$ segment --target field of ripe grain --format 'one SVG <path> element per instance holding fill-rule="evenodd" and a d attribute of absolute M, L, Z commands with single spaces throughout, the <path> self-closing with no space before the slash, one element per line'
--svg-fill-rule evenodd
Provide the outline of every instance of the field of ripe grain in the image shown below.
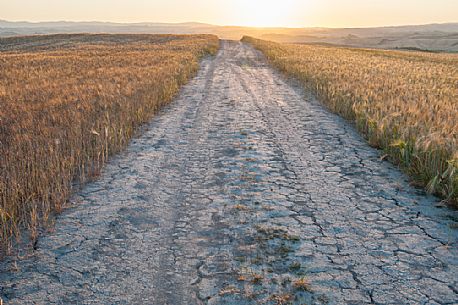
<path fill-rule="evenodd" d="M 180 88 L 197 70 L 201 56 L 216 53 L 219 44 L 217 36 L 204 35 L 86 35 L 82 34 L 18 37 L 0 39 L 0 245 L 1 254 L 7 252 L 24 230 L 30 232 L 32 242 L 36 239 L 40 226 L 47 222 L 52 213 L 59 212 L 75 185 L 85 181 L 95 175 L 109 156 L 123 148 L 141 124 L 147 121 L 161 106 L 170 101 Z"/>
<path fill-rule="evenodd" d="M 264 53 L 269 61 L 282 72 L 299 80 L 316 94 L 320 101 L 333 111 L 354 122 L 372 145 L 383 149 L 389 159 L 397 164 L 411 176 L 414 182 L 427 188 L 427 190 L 438 195 L 452 203 L 457 204 L 458 196 L 458 54 L 442 54 L 343 48 L 313 45 L 304 45 L 282 44 L 244 37 L 243 41 L 251 44 Z"/>

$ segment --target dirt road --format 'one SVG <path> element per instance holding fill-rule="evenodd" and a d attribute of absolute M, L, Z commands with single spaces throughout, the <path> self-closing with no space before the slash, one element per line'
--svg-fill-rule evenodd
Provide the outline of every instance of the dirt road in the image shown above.
<path fill-rule="evenodd" d="M 222 42 L 222 48 L 216 57 L 204 60 L 199 75 L 184 87 L 179 97 L 152 121 L 142 136 L 133 141 L 127 150 L 107 165 L 98 181 L 89 184 L 71 199 L 72 206 L 57 218 L 54 231 L 40 238 L 34 256 L 19 261 L 9 272 L 2 266 L 0 295 L 7 304 L 288 304 L 456 304 L 458 300 L 457 212 L 436 207 L 435 199 L 413 189 L 393 166 L 379 159 L 379 152 L 373 149 L 343 120 L 323 109 L 314 99 L 286 81 L 268 66 L 261 55 L 248 46 L 237 42 Z"/>

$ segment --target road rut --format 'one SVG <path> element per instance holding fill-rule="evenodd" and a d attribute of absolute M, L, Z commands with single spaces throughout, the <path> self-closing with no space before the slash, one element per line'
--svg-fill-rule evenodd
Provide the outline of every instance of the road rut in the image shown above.
<path fill-rule="evenodd" d="M 457 212 L 438 206 L 437 199 L 411 187 L 402 174 L 390 164 L 380 160 L 379 151 L 369 147 L 348 123 L 321 107 L 313 97 L 284 79 L 268 66 L 262 55 L 249 46 L 238 42 L 223 41 L 217 57 L 203 60 L 200 72 L 181 92 L 175 101 L 154 118 L 142 135 L 132 141 L 128 149 L 108 162 L 98 180 L 87 185 L 71 198 L 71 206 L 58 217 L 53 231 L 42 236 L 33 255 L 22 259 L 11 269 L 11 261 L 2 264 L 0 296 L 8 304 L 384 304 L 458 304 L 458 288 Z"/>

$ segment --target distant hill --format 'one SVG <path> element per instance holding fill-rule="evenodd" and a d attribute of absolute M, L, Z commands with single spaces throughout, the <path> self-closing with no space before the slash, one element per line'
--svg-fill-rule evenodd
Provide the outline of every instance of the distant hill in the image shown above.
<path fill-rule="evenodd" d="M 449 23 L 447 24 L 437 24 L 410 26 L 367 28 L 318 29 L 292 29 L 289 31 L 275 31 L 258 35 L 263 39 L 291 43 L 321 43 L 357 47 L 361 47 L 391 49 L 406 49 L 436 51 L 458 52 L 458 23 Z"/>
<path fill-rule="evenodd" d="M 192 22 L 182 23 L 123 23 L 101 22 L 73 22 L 63 21 L 34 23 L 30 22 L 13 22 L 0 20 L 0 36 L 8 36 L 65 33 L 112 33 L 191 34 L 202 33 L 215 34 L 224 39 L 239 39 L 244 35 L 248 35 L 274 41 L 292 43 L 322 43 L 358 47 L 393 49 L 416 49 L 436 51 L 458 52 L 458 23 L 435 24 L 365 28 L 260 28 L 233 26 L 217 26 L 209 24 Z"/>

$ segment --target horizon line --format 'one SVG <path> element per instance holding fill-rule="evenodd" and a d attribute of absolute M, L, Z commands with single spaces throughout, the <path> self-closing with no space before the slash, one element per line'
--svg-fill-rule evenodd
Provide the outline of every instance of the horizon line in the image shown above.
<path fill-rule="evenodd" d="M 118 21 L 85 20 L 44 20 L 38 21 L 16 20 L 9 20 L 0 18 L 0 21 L 14 23 L 28 23 L 32 24 L 49 23 L 60 23 L 58 22 L 67 23 L 101 23 L 125 25 L 152 24 L 168 24 L 172 25 L 189 24 L 198 24 L 219 27 L 241 27 L 246 28 L 269 29 L 302 29 L 313 28 L 336 29 L 363 29 L 378 28 L 401 27 L 418 26 L 435 25 L 458 24 L 458 20 L 456 21 L 440 22 L 436 22 L 413 24 L 397 24 L 391 25 L 369 26 L 356 26 L 340 27 L 318 26 L 296 26 L 298 27 L 290 26 L 255 26 L 228 24 L 224 25 L 195 21 L 171 22 L 151 21 L 124 22 Z"/>

